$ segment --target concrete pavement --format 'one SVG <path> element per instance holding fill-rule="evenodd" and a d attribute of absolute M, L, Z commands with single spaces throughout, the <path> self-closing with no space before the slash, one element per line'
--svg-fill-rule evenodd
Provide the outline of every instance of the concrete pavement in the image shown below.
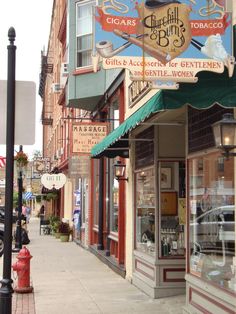
<path fill-rule="evenodd" d="M 120 313 L 127 314 L 139 314 L 143 313 L 147 314 L 178 314 L 182 313 L 182 307 L 185 302 L 185 296 L 180 296 L 153 300 L 148 296 L 124 279 L 112 271 L 109 267 L 105 265 L 94 255 L 72 242 L 64 243 L 50 235 L 39 235 L 39 220 L 32 217 L 29 226 L 29 235 L 31 242 L 27 247 L 33 257 L 31 260 L 31 270 L 32 284 L 34 288 L 34 292 L 29 303 L 31 310 L 17 311 L 17 305 L 14 313 L 21 314 L 25 313 L 34 314 L 33 303 L 35 300 L 35 306 L 36 314 L 56 314 L 60 313 L 71 314 L 116 314 Z M 13 294 L 13 306 L 15 303 L 17 294 Z"/>

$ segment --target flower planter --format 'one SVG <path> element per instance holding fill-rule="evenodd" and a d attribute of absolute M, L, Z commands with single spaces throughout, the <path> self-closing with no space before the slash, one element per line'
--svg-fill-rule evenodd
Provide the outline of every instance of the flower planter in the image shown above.
<path fill-rule="evenodd" d="M 57 232 L 56 232 L 54 234 L 55 238 L 58 238 L 59 240 L 61 233 Z"/>
<path fill-rule="evenodd" d="M 60 237 L 61 242 L 68 242 L 69 240 L 69 234 L 61 234 Z"/>

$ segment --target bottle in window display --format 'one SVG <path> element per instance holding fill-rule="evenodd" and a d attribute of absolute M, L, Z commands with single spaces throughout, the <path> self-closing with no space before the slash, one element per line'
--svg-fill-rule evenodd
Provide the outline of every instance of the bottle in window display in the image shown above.
<path fill-rule="evenodd" d="M 163 256 L 168 256 L 168 251 L 169 253 L 168 247 L 167 240 L 165 237 L 163 245 Z"/>

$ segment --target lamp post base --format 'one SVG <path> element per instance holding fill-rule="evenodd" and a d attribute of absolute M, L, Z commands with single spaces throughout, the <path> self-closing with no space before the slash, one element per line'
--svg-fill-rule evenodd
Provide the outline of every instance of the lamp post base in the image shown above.
<path fill-rule="evenodd" d="M 17 247 L 16 247 L 12 249 L 12 253 L 18 253 L 21 249 Z"/>
<path fill-rule="evenodd" d="M 0 289 L 0 313 L 4 314 L 8 314 L 12 313 L 12 294 L 14 291 L 12 287 L 13 280 L 11 279 L 2 279 L 0 282 L 2 285 Z"/>

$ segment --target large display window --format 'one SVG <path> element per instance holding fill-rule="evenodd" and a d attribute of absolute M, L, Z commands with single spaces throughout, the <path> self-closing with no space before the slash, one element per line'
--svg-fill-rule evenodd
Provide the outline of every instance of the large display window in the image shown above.
<path fill-rule="evenodd" d="M 99 160 L 94 160 L 94 186 L 93 203 L 93 207 L 94 211 L 93 218 L 93 224 L 97 226 L 98 224 L 99 205 Z"/>
<path fill-rule="evenodd" d="M 234 171 L 234 158 L 225 159 L 218 153 L 211 153 L 200 157 L 192 158 L 188 161 L 189 175 L 189 207 L 190 223 L 189 227 L 190 239 L 190 273 L 196 276 L 209 281 L 216 285 L 223 287 L 231 291 L 236 291 L 234 275 L 233 259 L 235 255 L 235 194 Z"/>
<path fill-rule="evenodd" d="M 113 233 L 118 233 L 118 216 L 119 210 L 118 212 L 119 204 L 119 182 L 115 179 L 114 174 L 114 164 L 116 163 L 117 159 L 111 159 L 108 161 L 110 170 L 108 173 L 110 177 L 109 176 L 108 186 L 107 184 L 108 189 L 108 193 L 107 197 L 109 201 L 110 214 L 110 231 Z"/>
<path fill-rule="evenodd" d="M 185 208 L 185 161 L 174 161 L 166 162 L 159 162 L 160 183 L 160 224 L 161 228 L 160 237 L 160 256 L 164 258 L 183 257 L 185 254 L 184 233 L 185 225 L 185 217 L 186 213 Z"/>
<path fill-rule="evenodd" d="M 136 249 L 147 253 L 151 255 L 155 255 L 155 194 L 155 180 L 154 167 L 149 168 L 137 171 L 135 175 L 136 197 Z"/>

